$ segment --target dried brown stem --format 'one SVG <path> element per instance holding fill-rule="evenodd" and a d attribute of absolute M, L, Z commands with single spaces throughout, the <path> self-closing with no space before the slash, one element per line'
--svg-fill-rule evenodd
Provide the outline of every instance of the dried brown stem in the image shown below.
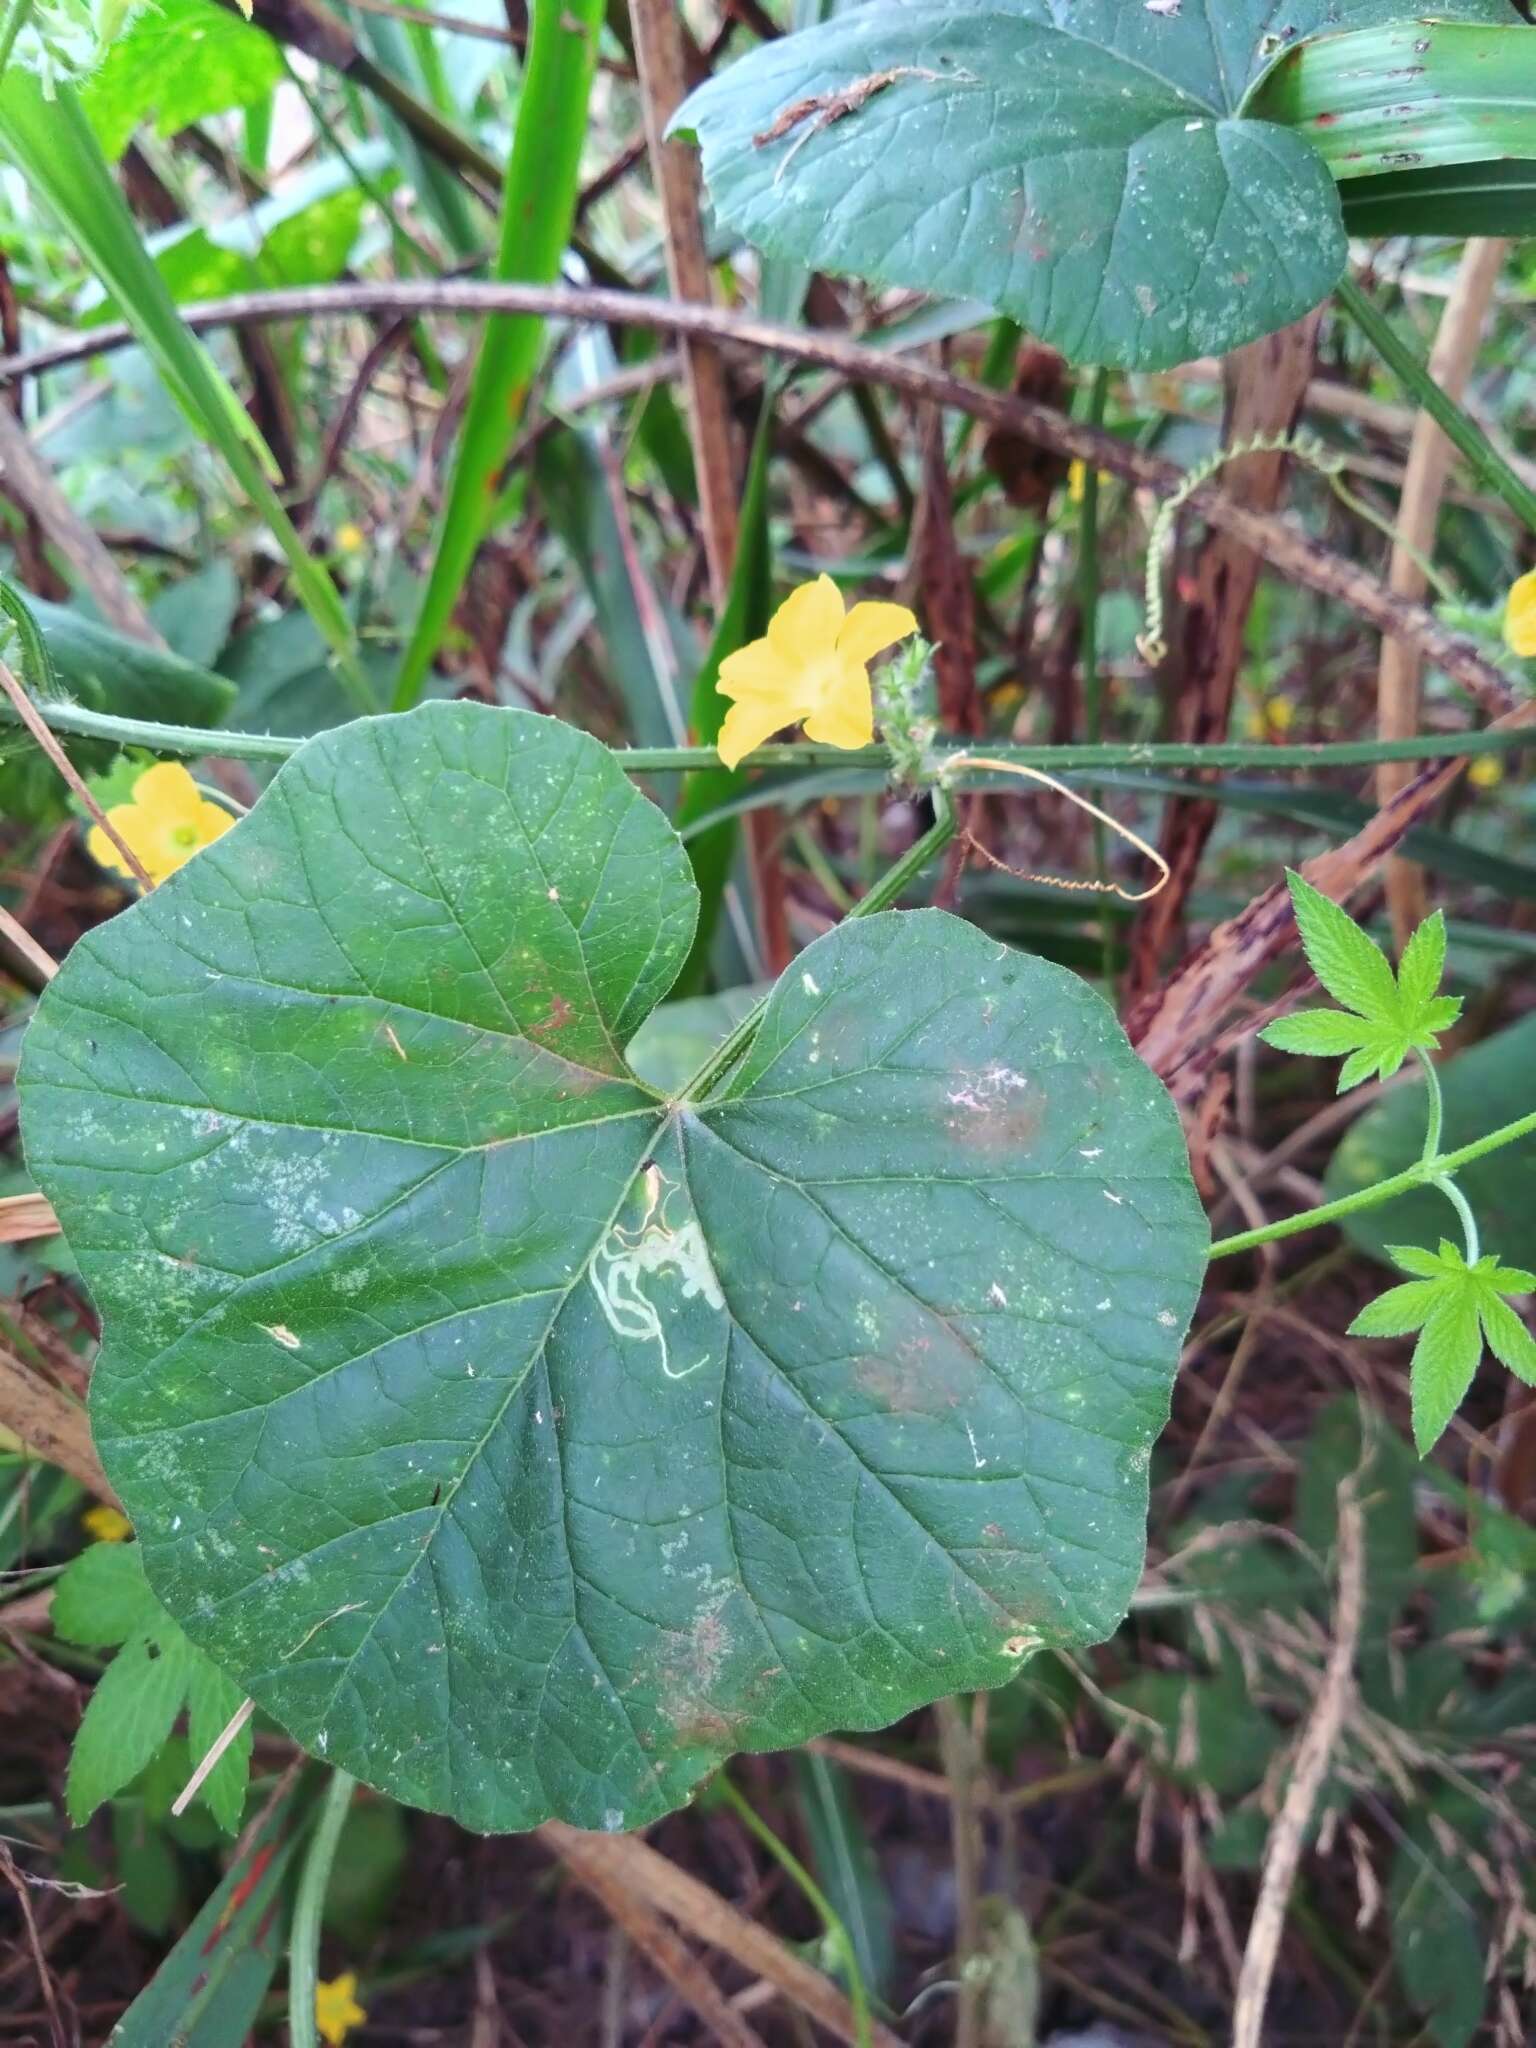
<path fill-rule="evenodd" d="M 11 409 L 0 405 L 0 471 L 13 498 L 34 516 L 44 534 L 70 565 L 81 587 L 89 594 L 106 623 L 128 637 L 153 647 L 164 648 L 164 641 L 101 539 L 76 511 Z"/>
<path fill-rule="evenodd" d="M 708 1887 L 634 1835 L 595 1836 L 550 1820 L 537 1831 L 548 1847 L 564 1860 L 581 1853 L 600 1861 L 614 1883 L 634 1895 L 643 1897 L 701 1942 L 730 1954 L 743 1968 L 769 1982 L 816 2023 L 842 2041 L 853 2045 L 857 2038 L 852 2007 L 831 1981 Z M 869 2035 L 874 2048 L 901 2048 L 899 2037 L 876 2021 Z"/>
<path fill-rule="evenodd" d="M 733 2007 L 688 1944 L 668 1926 L 664 1918 L 631 1887 L 606 1851 L 610 1845 L 603 1838 L 571 1830 L 557 1851 L 569 1874 L 598 1900 L 628 1938 L 725 2048 L 764 2048 L 760 2036 Z"/>
<path fill-rule="evenodd" d="M 7 1350 L 0 1348 L 0 1425 L 5 1426 L 46 1461 L 59 1467 L 107 1504 L 118 1508 L 121 1504 L 102 1469 L 92 1441 L 85 1411 Z"/>
<path fill-rule="evenodd" d="M 136 855 L 123 839 L 68 758 L 61 744 L 37 710 L 24 688 L 4 663 L 0 661 L 0 689 L 9 699 L 20 719 L 75 796 L 80 800 L 95 823 L 122 856 L 130 872 L 148 893 L 154 883 Z"/>
<path fill-rule="evenodd" d="M 1261 2048 L 1264 2016 L 1292 1889 L 1310 1821 L 1323 1786 L 1354 1691 L 1353 1673 L 1364 1608 L 1364 1519 L 1352 1479 L 1345 1479 L 1338 1491 L 1337 1593 L 1332 1642 L 1319 1696 L 1297 1751 L 1281 1811 L 1272 1827 L 1265 1853 L 1260 1889 L 1244 1955 L 1234 2014 L 1233 2048 Z"/>
<path fill-rule="evenodd" d="M 1423 599 L 1429 582 L 1422 562 L 1433 555 L 1442 503 L 1455 459 L 1452 443 L 1428 413 L 1421 412 L 1415 421 L 1397 521 L 1397 539 L 1390 562 L 1389 589 L 1412 601 Z M 1450 398 L 1459 402 L 1466 391 L 1509 243 L 1486 238 L 1469 240 L 1429 360 L 1429 373 Z M 1378 731 L 1383 740 L 1415 733 L 1422 710 L 1423 657 L 1408 645 L 1390 639 L 1383 642 L 1378 679 Z M 1396 854 L 1386 866 L 1387 897 L 1397 943 L 1401 948 L 1428 911 L 1428 897 L 1422 867 Z M 1377 772 L 1378 801 L 1386 805 L 1413 777 L 1409 764 L 1384 763 Z"/>
<path fill-rule="evenodd" d="M 194 331 L 247 322 L 389 312 L 484 315 L 506 311 L 640 327 L 716 341 L 723 347 L 771 353 L 823 369 L 851 381 L 884 386 L 919 400 L 942 404 L 1164 496 L 1183 480 L 1180 470 L 1121 439 L 1034 402 L 967 382 L 889 351 L 868 348 L 836 336 L 789 329 L 742 314 L 618 291 L 443 280 L 400 283 L 360 282 L 242 294 L 182 310 Z M 1272 570 L 1348 607 L 1383 633 L 1406 640 L 1489 707 L 1504 711 L 1512 696 L 1506 676 L 1470 641 L 1445 627 L 1430 611 L 1389 592 L 1375 576 L 1320 545 L 1284 519 L 1252 512 L 1209 486 L 1190 499 L 1191 510 L 1263 556 Z M 13 379 L 130 344 L 128 328 L 106 326 L 0 362 L 0 378 Z"/>

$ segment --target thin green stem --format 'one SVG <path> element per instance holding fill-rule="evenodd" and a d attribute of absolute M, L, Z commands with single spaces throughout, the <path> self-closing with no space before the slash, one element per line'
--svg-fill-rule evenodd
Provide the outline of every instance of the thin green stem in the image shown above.
<path fill-rule="evenodd" d="M 316 1998 L 322 1913 L 336 1854 L 356 1783 L 348 1773 L 335 1770 L 321 1804 L 314 1835 L 307 1851 L 296 1894 L 290 1940 L 288 2028 L 291 2048 L 319 2048 L 316 2019 Z"/>
<path fill-rule="evenodd" d="M 1428 1054 L 1416 1048 L 1416 1059 L 1425 1076 L 1428 1104 L 1427 1129 L 1421 1164 L 1432 1169 L 1438 1160 L 1443 1140 L 1444 1100 L 1437 1069 Z M 1465 1196 L 1453 1179 L 1435 1171 L 1431 1184 L 1451 1202 L 1462 1224 L 1468 1265 L 1476 1265 L 1480 1253 L 1479 1232 L 1475 1217 Z"/>
<path fill-rule="evenodd" d="M 1010 764 L 1041 767 L 1053 772 L 1194 769 L 1255 770 L 1315 769 L 1507 755 L 1536 746 L 1536 733 L 1526 728 L 1418 735 L 1400 740 L 1307 744 L 1221 744 L 995 745 L 987 751 Z M 63 702 L 39 701 L 37 709 L 54 731 L 177 756 L 285 760 L 306 743 L 302 738 L 129 719 Z M 888 748 L 878 746 L 846 751 L 825 745 L 786 743 L 761 747 L 742 765 L 753 768 L 799 769 L 832 766 L 883 771 L 892 765 Z M 718 752 L 709 746 L 614 749 L 625 771 L 637 775 L 689 772 L 718 765 Z M 965 776 L 966 786 L 1004 786 L 1006 777 L 979 770 Z M 0 703 L 0 726 L 18 723 L 11 708 Z"/>
<path fill-rule="evenodd" d="M 1463 1228 L 1466 1263 L 1475 1267 L 1480 1257 L 1480 1237 L 1475 1217 L 1463 1192 L 1450 1177 L 1437 1174 L 1431 1184 L 1448 1199 L 1457 1212 Z"/>
<path fill-rule="evenodd" d="M 575 221 L 589 104 L 603 22 L 603 0 L 533 0 L 529 45 L 502 197 L 501 232 L 494 273 L 499 282 L 547 284 L 557 280 Z M 432 567 L 395 688 L 393 709 L 408 710 L 420 697 L 496 508 L 496 482 L 524 410 L 542 351 L 545 323 L 541 317 L 502 315 L 486 324 L 460 431 L 458 449 L 438 525 Z"/>
<path fill-rule="evenodd" d="M 958 826 L 953 807 L 946 793 L 935 792 L 936 823 L 847 914 L 850 921 L 875 915 L 898 901 L 908 886 L 951 841 Z M 703 1102 L 742 1056 L 756 1034 L 771 997 L 761 999 L 681 1091 L 684 1099 Z"/>
<path fill-rule="evenodd" d="M 1443 1096 L 1437 1070 L 1429 1056 L 1421 1050 L 1416 1049 L 1416 1059 L 1425 1076 L 1428 1099 L 1428 1118 L 1426 1139 L 1421 1158 L 1426 1165 L 1438 1157 L 1443 1137 L 1444 1111 Z"/>
<path fill-rule="evenodd" d="M 1256 1230 L 1216 1242 L 1209 1255 L 1213 1261 L 1317 1228 L 1380 1205 L 1418 1188 L 1452 1178 L 1463 1166 L 1536 1133 L 1536 1113 L 1506 1125 L 1453 1153 L 1419 1161 L 1416 1165 L 1367 1189 Z"/>
<path fill-rule="evenodd" d="M 2 76 L 11 59 L 17 39 L 31 12 L 32 0 L 11 0 L 0 23 L 0 76 Z"/>
<path fill-rule="evenodd" d="M 1469 413 L 1440 387 L 1413 348 L 1405 341 L 1368 293 L 1347 272 L 1337 288 L 1338 299 L 1381 357 L 1425 411 L 1431 416 L 1486 486 L 1499 496 L 1530 530 L 1536 533 L 1536 493 L 1524 482 Z"/>
<path fill-rule="evenodd" d="M 715 1780 L 715 1789 L 746 1828 L 763 1845 L 797 1885 L 822 1922 L 829 1942 L 835 1948 L 845 1971 L 857 2048 L 869 2048 L 873 2038 L 869 1997 L 853 1943 L 843 1920 L 806 1867 L 758 1814 L 723 1771 Z"/>

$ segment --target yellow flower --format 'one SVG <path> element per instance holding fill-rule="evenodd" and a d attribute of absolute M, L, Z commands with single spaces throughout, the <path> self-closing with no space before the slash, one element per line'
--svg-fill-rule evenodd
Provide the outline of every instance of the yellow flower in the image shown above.
<path fill-rule="evenodd" d="M 1505 617 L 1505 638 L 1513 652 L 1523 658 L 1536 657 L 1536 570 L 1519 577 L 1510 590 Z"/>
<path fill-rule="evenodd" d="M 145 771 L 134 784 L 132 803 L 113 806 L 105 815 L 156 885 L 182 866 L 196 851 L 218 839 L 235 822 L 229 813 L 203 797 L 185 766 L 164 762 Z M 111 871 L 132 878 L 120 853 L 100 827 L 92 827 L 86 843 L 92 858 Z"/>
<path fill-rule="evenodd" d="M 1496 755 L 1482 755 L 1474 759 L 1468 772 L 1468 779 L 1476 787 L 1483 789 L 1492 789 L 1502 784 L 1505 774 L 1504 764 Z"/>
<path fill-rule="evenodd" d="M 1245 725 L 1249 736 L 1260 741 L 1281 739 L 1294 728 L 1298 714 L 1295 702 L 1284 695 L 1259 696 L 1246 714 Z"/>
<path fill-rule="evenodd" d="M 106 1504 L 100 1504 L 89 1509 L 82 1516 L 82 1526 L 97 1541 L 115 1543 L 128 1540 L 132 1534 L 132 1525 L 120 1511 Z"/>
<path fill-rule="evenodd" d="M 725 659 L 717 688 L 734 703 L 725 719 L 718 744 L 722 760 L 731 768 L 782 728 L 802 721 L 809 739 L 851 750 L 869 744 L 873 736 L 873 705 L 868 666 L 875 657 L 918 630 L 918 619 L 905 607 L 887 603 L 859 603 L 846 612 L 840 591 L 828 575 L 794 592 L 775 614 L 766 636 Z"/>
<path fill-rule="evenodd" d="M 1070 464 L 1068 476 L 1068 489 L 1070 501 L 1075 505 L 1081 505 L 1086 498 L 1087 464 L 1081 459 L 1074 459 Z M 1098 479 L 1101 486 L 1113 482 L 1112 473 L 1100 469 Z"/>
<path fill-rule="evenodd" d="M 315 2000 L 317 2029 L 331 2048 L 340 2048 L 350 2030 L 366 2021 L 367 2012 L 356 2000 L 357 1978 L 355 1972 L 346 1972 L 332 1980 L 320 1982 L 316 1988 Z"/>
<path fill-rule="evenodd" d="M 342 524 L 337 528 L 335 535 L 335 546 L 341 554 L 356 554 L 361 552 L 366 544 L 363 532 L 355 523 L 349 521 Z"/>

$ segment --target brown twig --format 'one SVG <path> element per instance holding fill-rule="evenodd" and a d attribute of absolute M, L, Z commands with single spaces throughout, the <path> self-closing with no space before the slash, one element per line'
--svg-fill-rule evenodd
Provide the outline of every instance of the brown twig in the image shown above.
<path fill-rule="evenodd" d="M 982 1871 L 985 1846 L 981 1822 L 980 1761 L 975 1735 L 959 1701 L 947 1697 L 934 1705 L 941 1755 L 951 1790 L 951 1857 L 956 1899 L 955 1971 L 958 1982 L 954 2034 L 955 2048 L 981 2048 L 982 2010 L 982 1977 L 978 1966 L 985 1946 L 981 1907 Z"/>
<path fill-rule="evenodd" d="M 64 2024 L 48 1963 L 40 1938 L 25 1876 L 18 1870 L 8 1845 L 0 1839 L 0 1873 L 15 1893 L 48 2016 L 49 2025 L 56 2048 L 68 2048 L 69 2036 Z"/>
<path fill-rule="evenodd" d="M 1353 1673 L 1364 1608 L 1364 1551 L 1363 1514 L 1352 1477 L 1344 1480 L 1338 1490 L 1337 1592 L 1332 1642 L 1319 1696 L 1296 1753 L 1285 1797 L 1266 1846 L 1260 1889 L 1245 1950 L 1234 2012 L 1233 2048 L 1261 2048 L 1264 2015 L 1284 1927 L 1285 1917 L 1309 1824 L 1324 1783 L 1354 1689 Z"/>
<path fill-rule="evenodd" d="M 557 1821 L 548 1821 L 538 1831 L 540 1837 L 563 1861 L 580 1854 L 600 1861 L 614 1883 L 633 1896 L 642 1897 L 700 1941 L 729 1954 L 747 1970 L 769 1982 L 816 2023 L 847 2044 L 858 2039 L 851 2005 L 830 1980 L 714 1891 L 634 1835 L 590 1835 Z M 871 2048 L 901 2048 L 899 2037 L 877 2021 L 870 2030 Z"/>
<path fill-rule="evenodd" d="M 86 1412 L 7 1350 L 0 1348 L 0 1422 L 43 1458 L 69 1474 L 106 1504 L 120 1508 L 121 1504 L 104 1473 L 92 1442 Z"/>
<path fill-rule="evenodd" d="M 82 519 L 58 483 L 51 468 L 35 450 L 24 428 L 8 406 L 0 406 L 0 470 L 13 497 L 35 517 L 43 532 L 71 565 L 81 587 L 88 593 L 106 622 L 128 637 L 159 649 L 166 644 L 97 533 Z"/>
<path fill-rule="evenodd" d="M 52 957 L 32 936 L 21 922 L 0 905 L 0 940 L 4 940 L 27 967 L 45 984 L 58 973 L 58 964 Z"/>
<path fill-rule="evenodd" d="M 61 744 L 38 712 L 24 688 L 4 663 L 0 661 L 0 689 L 9 699 L 20 719 L 75 796 L 81 801 L 96 824 L 124 859 L 129 871 L 147 892 L 153 888 L 152 879 L 114 826 L 68 758 Z"/>
<path fill-rule="evenodd" d="M 31 1192 L 0 1199 L 0 1243 L 19 1243 L 48 1237 L 59 1233 L 59 1223 L 50 1203 L 41 1194 Z"/>
<path fill-rule="evenodd" d="M 616 1869 L 603 1838 L 571 1830 L 557 1851 L 569 1874 L 598 1900 L 635 1948 L 641 1952 L 725 2048 L 764 2048 L 760 2036 L 733 2007 L 688 1944 L 670 1928 L 657 1910 L 634 1891 Z"/>
<path fill-rule="evenodd" d="M 1208 1074 L 1231 1038 L 1246 1035 L 1267 1020 L 1263 1015 L 1245 1017 L 1224 1040 L 1220 1029 L 1229 1011 L 1258 972 L 1296 942 L 1296 928 L 1288 887 L 1282 880 L 1253 901 L 1237 917 L 1216 928 L 1203 946 L 1183 963 L 1163 990 L 1152 995 L 1128 1020 L 1129 1033 L 1145 1061 L 1165 1080 L 1181 1103 L 1190 1104 L 1202 1095 Z M 1316 887 L 1342 904 L 1364 885 L 1420 819 L 1454 786 L 1466 763 L 1453 761 L 1428 767 L 1348 842 L 1304 864 L 1302 872 Z M 1535 698 L 1495 721 L 1492 730 L 1510 730 L 1536 725 Z"/>
<path fill-rule="evenodd" d="M 1429 414 L 1421 411 L 1414 425 L 1389 572 L 1389 589 L 1413 601 L 1424 598 L 1428 582 L 1423 560 L 1433 555 L 1443 499 L 1456 457 L 1451 442 Z M 1459 402 L 1466 392 L 1509 242 L 1485 238 L 1468 241 L 1429 361 L 1429 374 L 1449 397 Z M 1378 680 L 1378 733 L 1383 740 L 1412 735 L 1422 711 L 1423 656 L 1405 644 L 1389 639 L 1382 644 Z M 1423 868 L 1398 853 L 1386 864 L 1387 897 L 1397 944 L 1402 947 L 1428 911 L 1428 900 Z M 1385 763 L 1377 771 L 1378 801 L 1386 805 L 1413 777 L 1409 764 Z"/>
<path fill-rule="evenodd" d="M 839 336 L 787 328 L 743 314 L 614 290 L 496 284 L 468 280 L 415 281 L 400 283 L 353 282 L 242 294 L 181 310 L 194 332 L 247 322 L 392 312 L 473 315 L 512 312 L 645 328 L 715 340 L 722 346 L 779 355 L 854 381 L 882 385 L 920 401 L 935 402 L 1015 433 L 1162 496 L 1179 487 L 1182 471 L 1125 440 L 1035 402 L 974 384 L 888 351 L 867 348 Z M 1427 609 L 1395 595 L 1365 569 L 1332 553 L 1283 518 L 1252 512 L 1212 486 L 1193 495 L 1189 509 L 1263 556 L 1272 570 L 1350 608 L 1384 634 L 1407 640 L 1486 705 L 1506 710 L 1512 695 L 1507 677 L 1472 642 L 1448 629 Z M 126 326 L 104 326 L 0 362 L 0 379 L 11 380 L 129 345 L 134 337 Z"/>

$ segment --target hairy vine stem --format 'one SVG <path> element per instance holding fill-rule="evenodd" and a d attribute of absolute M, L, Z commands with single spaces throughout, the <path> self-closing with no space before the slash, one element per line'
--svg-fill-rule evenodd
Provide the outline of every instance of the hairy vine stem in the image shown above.
<path fill-rule="evenodd" d="M 1530 729 L 1512 727 L 1460 733 L 1429 733 L 1393 741 L 1275 744 L 999 744 L 989 749 L 1008 769 L 966 771 L 966 781 L 980 787 L 1022 765 L 1061 772 L 1100 770 L 1273 770 L 1373 766 L 1385 761 L 1455 760 L 1504 755 L 1533 747 Z M 40 717 L 55 732 L 178 756 L 283 761 L 305 744 L 301 737 L 129 719 L 65 702 L 33 698 Z M 886 771 L 894 764 L 891 749 L 883 744 L 850 751 L 808 743 L 781 743 L 758 748 L 742 765 L 760 769 L 799 769 L 825 767 Z M 683 773 L 718 765 L 718 752 L 713 746 L 614 748 L 616 759 L 632 775 Z M 0 703 L 0 725 L 20 722 L 6 705 Z M 939 749 L 933 759 L 942 768 L 945 753 Z"/>

